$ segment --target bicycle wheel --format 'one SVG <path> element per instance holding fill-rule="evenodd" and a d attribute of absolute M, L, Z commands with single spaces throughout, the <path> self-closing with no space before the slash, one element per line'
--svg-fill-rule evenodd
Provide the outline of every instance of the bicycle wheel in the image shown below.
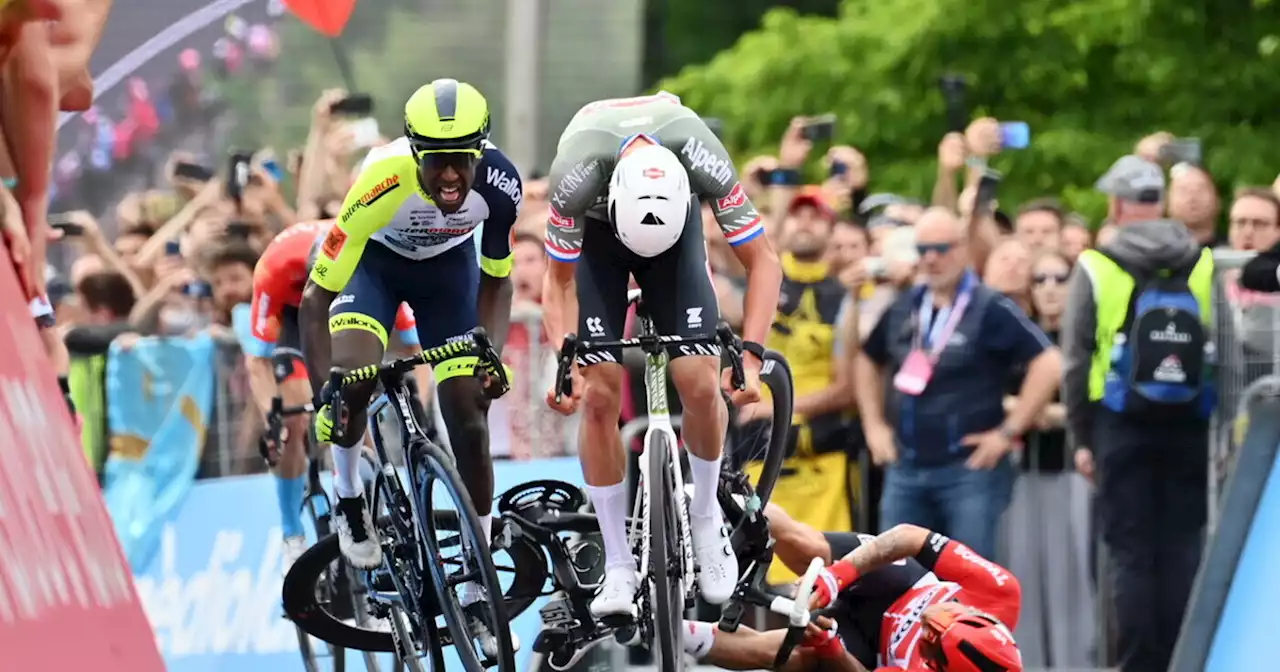
<path fill-rule="evenodd" d="M 478 581 L 488 596 L 503 594 L 491 556 L 487 551 L 489 540 L 483 538 L 474 504 L 462 488 L 462 482 L 451 457 L 433 443 L 421 442 L 409 451 L 419 475 L 419 510 L 434 510 L 435 485 L 439 484 L 459 512 L 458 525 L 463 544 L 456 546 L 463 555 L 458 564 L 462 571 L 448 572 L 444 550 L 455 547 L 444 546 L 435 514 L 419 521 L 424 528 L 424 544 L 427 550 L 427 564 L 438 600 L 438 605 L 451 635 L 457 655 L 468 672 L 479 672 L 486 669 L 486 654 L 478 647 L 456 588 L 470 581 Z M 490 661 L 504 672 L 515 672 L 514 655 L 505 600 L 485 599 L 468 607 L 474 612 L 480 612 L 481 620 L 496 642 L 496 660 Z"/>
<path fill-rule="evenodd" d="M 391 632 L 352 625 L 335 616 L 332 604 L 321 588 L 327 580 L 327 575 L 340 558 L 337 535 L 331 534 L 321 539 L 299 557 L 285 577 L 282 588 L 282 598 L 285 614 L 300 628 L 308 634 L 337 647 L 375 652 L 395 652 L 395 645 Z"/>
<path fill-rule="evenodd" d="M 762 510 L 768 502 L 781 472 L 788 450 L 794 403 L 793 379 L 789 364 L 779 352 L 768 350 L 765 355 L 760 377 L 762 384 L 768 387 L 772 400 L 772 418 L 767 423 L 739 428 L 728 445 L 726 462 L 730 469 L 746 476 L 746 484 L 750 488 L 738 487 L 734 493 L 740 496 L 731 502 L 722 497 L 721 502 L 735 537 L 742 523 L 745 510 Z"/>
<path fill-rule="evenodd" d="M 327 571 L 323 572 L 315 586 L 315 594 L 318 601 L 324 601 L 333 604 L 339 616 L 347 601 L 339 599 L 340 592 L 334 581 L 334 571 L 340 571 L 338 562 L 331 563 Z M 310 635 L 300 625 L 294 624 L 300 651 L 306 672 L 318 672 L 322 669 Z M 318 539 L 329 535 L 329 520 L 327 508 L 317 508 L 317 503 L 313 499 L 316 493 L 308 493 L 303 503 L 303 510 L 312 520 Z M 326 642 L 329 655 L 332 659 L 334 672 L 345 672 L 345 649 Z"/>
<path fill-rule="evenodd" d="M 666 432 L 656 432 L 649 447 L 648 492 L 649 546 L 654 618 L 653 651 L 659 671 L 676 672 L 683 669 L 684 657 L 682 639 L 682 626 L 685 591 L 681 569 L 683 558 L 680 544 L 683 536 L 679 529 L 679 521 L 672 495 L 673 485 L 670 462 L 673 458 L 670 438 Z"/>
<path fill-rule="evenodd" d="M 515 619 L 544 594 L 544 588 L 549 577 L 548 560 L 544 551 L 526 537 L 515 538 L 509 547 L 501 549 L 490 548 L 495 571 L 506 603 L 506 613 L 509 619 Z M 438 531 L 447 530 L 454 533 L 440 540 L 440 550 L 458 547 L 465 542 L 459 532 L 457 511 L 437 509 L 433 512 L 435 526 Z M 462 564 L 457 558 L 445 558 L 442 563 L 456 572 L 462 570 Z M 494 526 L 503 524 L 502 519 L 495 515 Z"/>

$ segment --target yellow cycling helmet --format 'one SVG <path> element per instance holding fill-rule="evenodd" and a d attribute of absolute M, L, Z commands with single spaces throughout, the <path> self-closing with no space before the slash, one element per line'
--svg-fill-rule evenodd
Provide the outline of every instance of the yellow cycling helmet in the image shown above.
<path fill-rule="evenodd" d="M 453 79 L 441 78 L 421 87 L 405 103 L 405 133 L 415 154 L 419 156 L 430 153 L 459 152 L 471 153 L 477 156 L 481 155 L 483 142 L 488 138 L 490 130 L 489 110 L 486 99 L 474 86 Z"/>

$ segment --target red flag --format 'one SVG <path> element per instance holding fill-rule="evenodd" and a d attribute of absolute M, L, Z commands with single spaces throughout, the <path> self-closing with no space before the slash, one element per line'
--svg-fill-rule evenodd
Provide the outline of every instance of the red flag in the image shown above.
<path fill-rule="evenodd" d="M 340 35 L 348 22 L 354 9 L 357 0 L 284 0 L 284 4 L 302 21 L 324 35 L 330 38 L 335 38 Z"/>

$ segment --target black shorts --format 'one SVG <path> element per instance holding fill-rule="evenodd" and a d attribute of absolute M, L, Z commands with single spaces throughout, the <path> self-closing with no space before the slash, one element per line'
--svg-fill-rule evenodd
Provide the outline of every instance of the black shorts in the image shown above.
<path fill-rule="evenodd" d="M 616 236 L 609 222 L 589 218 L 585 224 L 582 253 L 577 263 L 576 279 L 579 308 L 578 337 L 587 340 L 614 340 L 623 338 L 628 305 L 627 295 L 630 277 L 634 276 L 643 294 L 643 303 L 660 335 L 689 337 L 713 334 L 719 319 L 717 299 L 710 275 L 702 229 L 700 205 L 693 197 L 689 217 L 681 237 L 672 248 L 653 258 L 644 258 L 630 251 Z M 720 356 L 719 346 L 673 345 L 667 349 L 672 358 L 688 355 Z M 605 361 L 620 362 L 620 350 L 614 349 L 578 359 L 579 365 L 588 365 Z"/>

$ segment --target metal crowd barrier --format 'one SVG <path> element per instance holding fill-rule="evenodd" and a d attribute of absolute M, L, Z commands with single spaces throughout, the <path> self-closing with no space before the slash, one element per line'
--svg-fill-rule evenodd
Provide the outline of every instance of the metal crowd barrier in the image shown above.
<path fill-rule="evenodd" d="M 1215 315 L 1217 326 L 1215 342 L 1219 363 L 1219 403 L 1213 419 L 1210 445 L 1209 530 L 1214 530 L 1218 519 L 1222 489 L 1235 463 L 1237 449 L 1242 442 L 1249 405 L 1259 396 L 1275 393 L 1280 387 L 1280 295 L 1268 295 L 1239 289 L 1238 282 L 1239 269 L 1256 254 L 1220 248 L 1214 252 L 1216 278 Z"/>

